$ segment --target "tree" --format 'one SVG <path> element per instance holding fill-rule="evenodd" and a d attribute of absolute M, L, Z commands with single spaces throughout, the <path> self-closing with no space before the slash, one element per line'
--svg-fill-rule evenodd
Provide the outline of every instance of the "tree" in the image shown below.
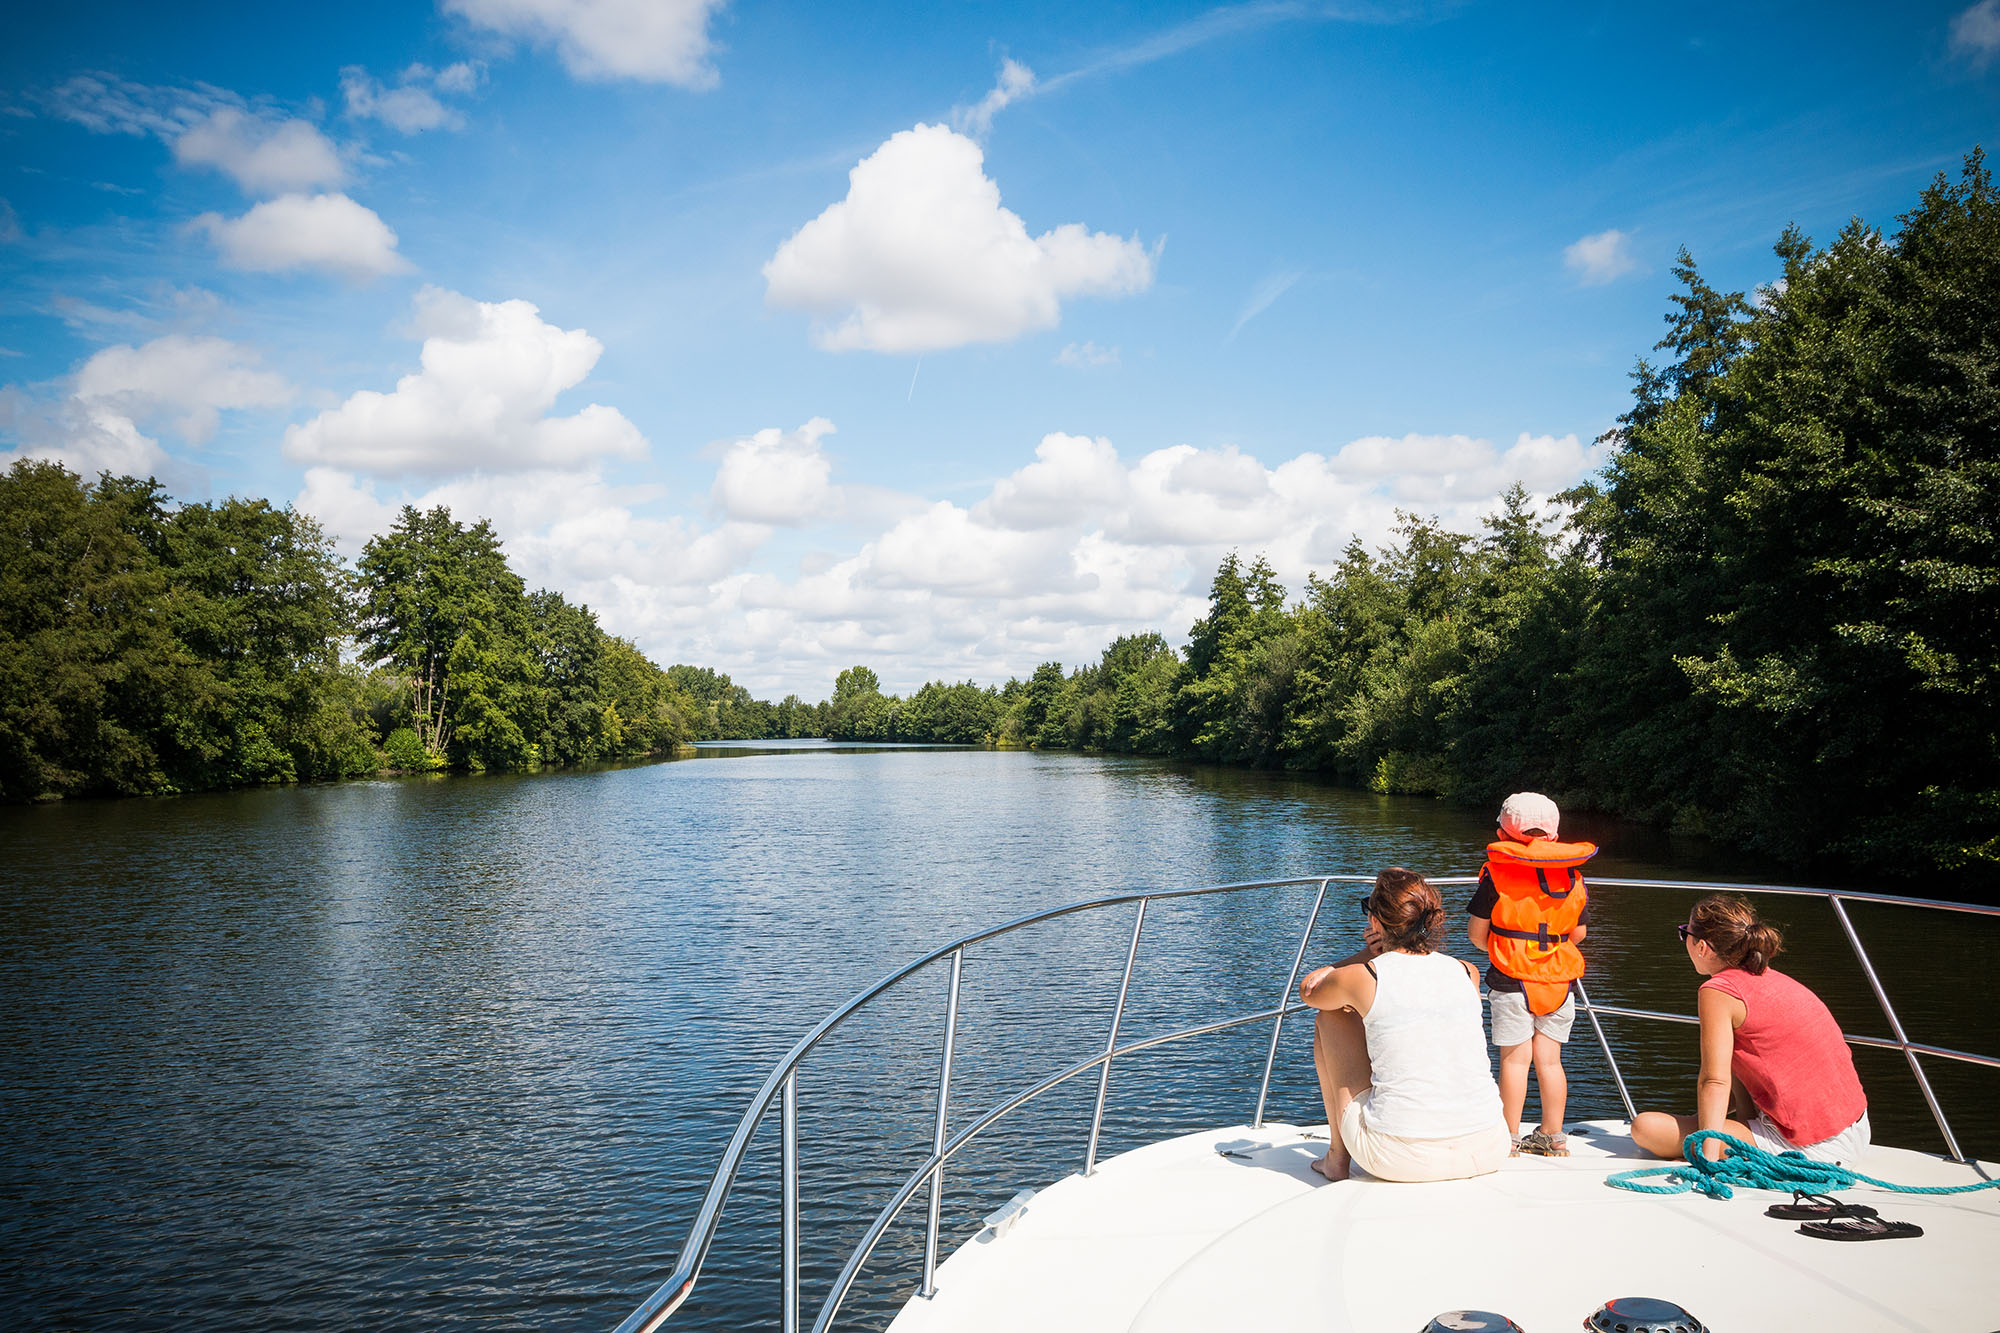
<path fill-rule="evenodd" d="M 164 609 L 167 587 L 157 556 L 166 513 L 158 483 L 104 475 L 92 486 L 56 463 L 20 460 L 0 480 L 0 794 L 11 800 L 94 792 L 132 794 L 174 790 L 158 748 L 175 720 L 197 710 L 208 683 L 172 632 Z"/>
<path fill-rule="evenodd" d="M 201 708 L 176 726 L 168 766 L 183 789 L 353 776 L 377 767 L 356 678 L 341 663 L 338 650 L 351 616 L 342 564 L 317 523 L 291 509 L 274 509 L 267 501 L 230 498 L 216 503 L 182 505 L 161 527 L 162 566 L 168 582 L 166 613 L 173 631 L 206 677 Z"/>
<path fill-rule="evenodd" d="M 490 524 L 483 519 L 469 527 L 455 522 L 443 506 L 422 513 L 405 505 L 391 531 L 367 542 L 359 566 L 364 595 L 358 638 L 370 660 L 391 665 L 407 680 L 412 726 L 427 749 L 458 766 L 517 767 L 533 761 L 536 753 L 530 734 L 538 729 L 537 665 L 529 649 L 530 617 L 523 581 L 510 569 Z"/>

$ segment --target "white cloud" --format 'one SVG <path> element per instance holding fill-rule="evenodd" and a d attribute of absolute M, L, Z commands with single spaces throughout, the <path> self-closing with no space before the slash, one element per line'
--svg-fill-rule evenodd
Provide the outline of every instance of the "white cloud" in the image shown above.
<path fill-rule="evenodd" d="M 175 157 L 182 166 L 208 166 L 227 174 L 249 195 L 264 196 L 346 183 L 349 173 L 336 148 L 318 129 L 303 120 L 263 118 L 234 107 L 219 107 L 171 140 Z"/>
<path fill-rule="evenodd" d="M 0 438 L 11 440 L 16 447 L 0 454 L 0 469 L 24 458 L 56 461 L 88 479 L 101 471 L 143 477 L 164 472 L 170 459 L 155 438 L 145 435 L 131 418 L 111 407 L 72 396 L 52 402 L 40 401 L 13 385 L 0 387 Z"/>
<path fill-rule="evenodd" d="M 258 204 L 240 218 L 228 219 L 211 212 L 195 218 L 191 225 L 208 233 L 226 265 L 251 271 L 280 272 L 303 268 L 323 268 L 359 281 L 410 270 L 411 265 L 397 251 L 397 236 L 376 213 L 343 194 L 289 195 Z"/>
<path fill-rule="evenodd" d="M 895 135 L 850 171 L 850 192 L 787 240 L 763 268 L 769 302 L 835 321 L 815 327 L 814 340 L 825 349 L 918 353 L 982 342 L 1000 342 L 1059 323 L 1062 298 L 1086 294 L 1119 295 L 1146 290 L 1153 278 L 1153 256 L 1139 243 L 1070 223 L 1031 239 L 1020 217 L 1001 206 L 998 186 L 983 173 L 983 153 L 974 141 L 943 126 L 922 125 Z"/>
<path fill-rule="evenodd" d="M 1036 88 L 1036 76 L 1028 67 L 1010 58 L 1004 61 L 996 84 L 979 103 L 970 108 L 955 108 L 952 115 L 953 127 L 963 133 L 983 138 L 989 131 L 995 115 L 1013 102 L 1031 96 Z"/>
<path fill-rule="evenodd" d="M 1031 459 L 970 504 L 906 496 L 856 536 L 853 510 L 818 445 L 832 428 L 818 418 L 793 432 L 761 431 L 717 450 L 718 523 L 648 516 L 657 493 L 609 485 L 594 461 L 505 475 L 482 465 L 418 493 L 388 490 L 343 468 L 313 467 L 298 502 L 352 548 L 392 521 L 397 503 L 446 504 L 461 518 L 491 517 L 523 577 L 593 606 L 608 631 L 634 638 L 659 661 L 692 661 L 724 670 L 762 696 L 825 697 L 839 668 L 866 661 L 902 692 L 935 677 L 997 682 L 1052 658 L 1076 667 L 1121 634 L 1158 630 L 1177 642 L 1200 613 L 1215 566 L 1230 549 L 1265 555 L 1295 591 L 1309 570 L 1328 571 L 1352 537 L 1374 546 L 1390 540 L 1398 509 L 1413 509 L 1467 532 L 1498 507 L 1498 494 L 1517 478 L 1542 497 L 1573 484 L 1602 462 L 1603 450 L 1568 437 L 1523 433 L 1507 446 L 1467 435 L 1377 436 L 1267 464 L 1243 449 L 1170 446 L 1125 460 L 1109 440 L 1059 433 L 1044 436 Z M 775 562 L 773 525 L 797 523 L 816 553 L 788 570 Z M 754 509 L 759 486 L 785 495 Z"/>
<path fill-rule="evenodd" d="M 1090 369 L 1119 364 L 1121 351 L 1116 347 L 1103 348 L 1091 341 L 1080 343 L 1069 343 L 1054 358 L 1054 364 L 1074 369 Z"/>
<path fill-rule="evenodd" d="M 402 377 L 390 394 L 365 389 L 309 422 L 287 429 L 283 449 L 291 460 L 377 474 L 448 474 L 477 468 L 491 473 L 580 466 L 600 457 L 638 458 L 647 446 L 637 428 L 617 410 L 594 403 L 567 417 L 550 416 L 558 396 L 584 381 L 600 357 L 603 345 L 582 329 L 564 330 L 542 320 L 537 307 L 521 299 L 489 304 L 428 287 L 417 298 L 417 329 L 424 336 L 419 372 Z"/>
<path fill-rule="evenodd" d="M 257 350 L 221 339 L 175 333 L 135 346 L 122 344 L 101 349 L 72 375 L 29 392 L 16 385 L 0 389 L 0 433 L 16 442 L 15 450 L 0 457 L 0 466 L 15 456 L 53 459 L 88 477 L 104 469 L 120 475 L 176 474 L 174 462 L 144 425 L 161 420 L 189 443 L 202 443 L 216 430 L 220 412 L 279 406 L 291 400 L 294 391 L 283 377 L 263 369 Z"/>
<path fill-rule="evenodd" d="M 460 129 L 465 123 L 462 113 L 441 101 L 438 94 L 467 94 L 478 85 L 479 67 L 463 61 L 436 72 L 419 63 L 403 69 L 395 86 L 388 86 L 371 77 L 362 66 L 349 66 L 341 70 L 341 85 L 348 117 L 376 119 L 407 136 L 437 129 Z"/>
<path fill-rule="evenodd" d="M 139 136 L 152 135 L 170 142 L 220 108 L 245 109 L 248 104 L 236 94 L 203 83 L 177 89 L 138 84 L 101 71 L 72 77 L 49 94 L 46 102 L 54 114 L 97 133 L 116 133 Z"/>
<path fill-rule="evenodd" d="M 1629 250 L 1630 234 L 1616 228 L 1581 238 L 1564 249 L 1565 267 L 1577 274 L 1583 286 L 1605 285 L 1639 267 Z"/>
<path fill-rule="evenodd" d="M 997 482 L 989 496 L 975 507 L 974 515 L 982 520 L 1024 532 L 1088 522 L 1094 517 L 1110 513 L 1127 501 L 1133 488 L 1110 440 L 1053 433 L 1044 436 L 1036 448 L 1036 461 Z"/>
<path fill-rule="evenodd" d="M 10 202 L 5 199 L 0 199 L 0 244 L 11 244 L 20 240 L 23 234 L 20 226 L 18 214 Z"/>
<path fill-rule="evenodd" d="M 835 430 L 831 422 L 817 416 L 794 432 L 785 433 L 771 427 L 732 442 L 724 449 L 711 496 L 729 517 L 762 524 L 796 525 L 830 515 L 835 497 L 830 482 L 832 464 L 820 447 L 820 440 Z"/>
<path fill-rule="evenodd" d="M 1954 17 L 1950 27 L 1950 48 L 1953 54 L 1970 62 L 1974 68 L 1983 69 L 2000 53 L 2000 0 L 1981 0 Z"/>
<path fill-rule="evenodd" d="M 1303 271 L 1292 270 L 1273 274 L 1262 280 L 1254 290 L 1223 341 L 1232 342 L 1245 326 L 1265 311 L 1304 277 Z"/>
<path fill-rule="evenodd" d="M 75 375 L 75 398 L 140 421 L 157 414 L 171 416 L 179 434 L 193 444 L 205 441 L 216 430 L 220 411 L 280 406 L 292 400 L 294 390 L 281 375 L 260 368 L 260 355 L 253 349 L 217 337 L 170 334 L 136 347 L 121 344 L 99 350 Z"/>
<path fill-rule="evenodd" d="M 712 48 L 707 23 L 724 0 L 444 0 L 444 8 L 478 27 L 537 43 L 554 43 L 566 68 L 577 77 L 596 80 L 629 79 L 667 83 L 693 90 L 712 88 L 719 79 L 708 59 Z"/>

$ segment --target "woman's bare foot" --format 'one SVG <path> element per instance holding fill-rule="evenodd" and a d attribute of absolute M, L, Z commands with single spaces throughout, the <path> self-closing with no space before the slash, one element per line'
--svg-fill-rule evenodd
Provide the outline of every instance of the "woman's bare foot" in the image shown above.
<path fill-rule="evenodd" d="M 1343 1161 L 1335 1164 L 1332 1152 L 1310 1163 L 1314 1170 L 1330 1181 L 1336 1182 L 1348 1179 L 1350 1168 L 1349 1162 Z"/>

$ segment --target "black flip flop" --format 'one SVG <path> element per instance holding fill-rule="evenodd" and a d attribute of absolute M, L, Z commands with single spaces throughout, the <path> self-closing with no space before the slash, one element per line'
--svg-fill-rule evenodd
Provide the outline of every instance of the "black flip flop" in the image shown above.
<path fill-rule="evenodd" d="M 1839 1241 L 1867 1241 L 1883 1239 L 1921 1237 L 1924 1233 L 1922 1227 L 1906 1222 L 1885 1220 L 1878 1217 L 1866 1217 L 1802 1223 L 1797 1229 L 1800 1234 Z"/>
<path fill-rule="evenodd" d="M 1865 1204 L 1841 1202 L 1831 1196 L 1795 1191 L 1793 1202 L 1789 1204 L 1773 1204 L 1765 1210 L 1765 1215 L 1776 1219 L 1802 1221 L 1850 1218 L 1871 1218 L 1877 1216 L 1877 1209 Z"/>

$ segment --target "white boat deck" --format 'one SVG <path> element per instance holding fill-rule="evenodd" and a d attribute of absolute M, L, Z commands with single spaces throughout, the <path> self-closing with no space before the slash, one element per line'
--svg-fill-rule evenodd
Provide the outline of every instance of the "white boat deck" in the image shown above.
<path fill-rule="evenodd" d="M 1463 1308 L 1501 1312 L 1530 1333 L 1577 1328 L 1607 1298 L 1640 1295 L 1676 1301 L 1718 1333 L 1787 1329 L 1988 1333 L 2000 1327 L 2000 1188 L 1959 1195 L 1903 1195 L 1859 1185 L 1841 1197 L 1924 1227 L 1923 1238 L 1844 1243 L 1804 1236 L 1762 1210 L 1790 1195 L 1740 1187 L 1729 1202 L 1694 1194 L 1655 1197 L 1606 1187 L 1605 1176 L 1643 1164 L 1621 1123 L 1593 1122 L 1572 1128 L 1569 1159 L 1520 1158 L 1479 1179 L 1414 1185 L 1374 1181 L 1357 1170 L 1349 1182 L 1325 1183 L 1307 1164 L 1325 1151 L 1324 1131 L 1281 1125 L 1208 1131 L 1139 1148 L 1041 1190 L 1004 1236 L 983 1232 L 940 1264 L 933 1299 L 913 1298 L 890 1326 L 892 1333 L 1169 1333 L 1248 1328 L 1415 1333 L 1438 1313 Z M 1905 1185 L 1962 1185 L 1998 1175 L 1907 1150 L 1877 1147 L 1856 1168 Z"/>

